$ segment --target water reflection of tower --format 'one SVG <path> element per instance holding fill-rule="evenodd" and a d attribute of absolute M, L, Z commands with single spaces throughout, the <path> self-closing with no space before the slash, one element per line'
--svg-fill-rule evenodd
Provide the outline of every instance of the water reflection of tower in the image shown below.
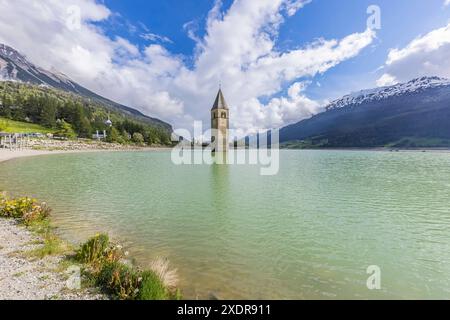
<path fill-rule="evenodd" d="M 229 173 L 230 167 L 221 165 L 213 164 L 211 167 L 211 187 L 210 189 L 212 193 L 211 198 L 215 207 L 220 211 L 226 211 L 227 207 L 232 203 L 230 197 Z"/>

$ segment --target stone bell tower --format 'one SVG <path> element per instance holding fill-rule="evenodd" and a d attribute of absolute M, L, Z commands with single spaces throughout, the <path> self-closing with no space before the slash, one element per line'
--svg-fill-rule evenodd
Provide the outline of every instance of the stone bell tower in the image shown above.
<path fill-rule="evenodd" d="M 221 89 L 219 89 L 216 99 L 211 111 L 211 127 L 212 131 L 211 142 L 213 152 L 227 152 L 229 147 L 229 109 L 226 102 Z"/>

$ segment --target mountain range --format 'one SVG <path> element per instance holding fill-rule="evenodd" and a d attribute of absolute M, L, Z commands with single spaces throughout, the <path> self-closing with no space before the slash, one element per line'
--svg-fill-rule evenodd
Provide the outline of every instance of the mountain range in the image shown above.
<path fill-rule="evenodd" d="M 404 83 L 353 93 L 331 103 L 326 107 L 324 112 L 281 129 L 280 134 L 280 141 L 285 148 L 345 148 L 390 147 L 407 148 L 420 147 L 450 147 L 450 80 L 436 77 L 422 77 Z"/>
<path fill-rule="evenodd" d="M 107 108 L 121 113 L 129 117 L 146 123 L 152 125 L 163 127 L 168 130 L 172 131 L 171 125 L 158 119 L 150 117 L 130 107 L 122 105 L 101 96 L 89 90 L 73 81 L 67 76 L 57 71 L 49 71 L 37 66 L 32 63 L 23 55 L 16 50 L 4 44 L 0 44 L 0 81 L 12 81 L 19 82 L 62 90 L 68 92 L 78 95 L 91 100 Z"/>
<path fill-rule="evenodd" d="M 355 148 L 378 147 L 450 147 L 450 80 L 436 77 L 422 77 L 404 83 L 356 92 L 334 101 L 324 108 L 325 111 L 310 118 L 280 129 L 280 141 L 283 147 L 292 148 Z M 57 71 L 49 71 L 35 65 L 16 50 L 0 43 L 0 81 L 11 81 L 52 88 L 75 94 L 95 102 L 109 109 L 134 119 L 172 131 L 172 127 L 167 123 L 148 116 L 132 108 L 116 103 L 89 90 L 73 81 L 67 76 Z"/>

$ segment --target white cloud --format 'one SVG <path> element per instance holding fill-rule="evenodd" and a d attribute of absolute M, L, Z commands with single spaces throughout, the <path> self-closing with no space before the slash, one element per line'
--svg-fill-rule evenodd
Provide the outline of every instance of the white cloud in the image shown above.
<path fill-rule="evenodd" d="M 139 55 L 139 50 L 136 46 L 132 44 L 127 40 L 121 37 L 117 37 L 116 41 L 115 41 L 117 46 L 116 51 L 116 53 L 120 56 L 128 57 L 130 56 L 135 57 Z"/>
<path fill-rule="evenodd" d="M 143 53 L 126 39 L 120 38 L 110 39 L 92 22 L 103 22 L 113 15 L 104 5 L 91 0 L 82 0 L 60 1 L 56 0 L 36 1 L 19 0 L 17 1 L 0 1 L 0 11 L 2 15 L 0 22 L 0 42 L 10 45 L 25 54 L 36 64 L 45 68 L 60 70 L 81 84 L 96 92 L 121 103 L 135 107 L 152 115 L 161 117 L 167 120 L 182 114 L 184 110 L 182 103 L 170 95 L 158 77 L 165 76 L 181 66 L 177 57 L 170 56 L 162 47 L 151 45 Z M 69 7 L 78 6 L 81 20 L 78 28 L 68 28 L 67 21 L 73 18 Z"/>
<path fill-rule="evenodd" d="M 445 1 L 444 5 L 447 6 L 449 6 L 450 4 L 450 0 L 445 0 Z"/>
<path fill-rule="evenodd" d="M 258 128 L 277 128 L 289 123 L 297 122 L 299 119 L 308 118 L 320 111 L 323 104 L 310 99 L 302 93 L 310 83 L 308 82 L 297 82 L 289 86 L 287 97 L 274 98 L 269 101 L 267 105 L 263 105 L 258 99 L 253 98 L 246 100 L 243 106 L 236 111 L 238 117 L 243 124 L 242 128 L 252 128 L 246 131 L 241 129 L 238 133 L 255 133 Z M 253 126 L 256 117 L 260 127 Z"/>
<path fill-rule="evenodd" d="M 303 7 L 313 1 L 311 0 L 290 0 L 286 2 L 285 7 L 288 16 L 292 16 L 296 14 L 299 9 L 303 8 Z M 446 0 L 449 1 L 450 1 L 450 0 Z"/>
<path fill-rule="evenodd" d="M 105 22 L 112 14 L 104 5 L 93 0 L 73 0 L 69 1 L 51 0 L 33 1 L 31 5 L 29 0 L 16 1 L 0 1 L 0 11 L 2 15 L 0 22 L 0 41 L 14 47 L 27 55 L 34 63 L 49 69 L 53 67 L 67 74 L 81 84 L 107 97 L 168 121 L 177 126 L 190 126 L 193 119 L 203 120 L 209 124 L 209 111 L 220 81 L 230 106 L 233 125 L 243 133 L 262 128 L 278 127 L 310 115 L 318 110 L 318 103 L 307 98 L 302 91 L 306 82 L 297 82 L 326 71 L 340 63 L 357 55 L 374 40 L 375 33 L 370 30 L 349 35 L 341 39 L 319 40 L 296 50 L 280 52 L 275 49 L 279 27 L 289 17 L 310 1 L 306 0 L 263 0 L 253 1 L 235 0 L 226 13 L 221 10 L 221 1 L 217 1 L 208 16 L 205 37 L 199 38 L 195 33 L 195 22 L 184 26 L 196 44 L 193 68 L 184 63 L 185 57 L 174 55 L 161 45 L 154 43 L 142 49 L 120 37 L 109 39 L 101 28 L 91 22 Z M 73 30 L 66 27 L 67 8 L 72 5 L 80 7 L 81 19 L 80 28 Z M 270 99 L 272 95 L 279 94 L 293 81 L 287 96 Z M 164 42 L 163 38 L 149 36 L 149 40 Z M 261 98 L 269 99 L 265 105 L 260 102 Z M 152 33 L 145 29 L 147 36 Z"/>
<path fill-rule="evenodd" d="M 394 49 L 390 50 L 384 69 L 386 73 L 378 80 L 382 82 L 390 77 L 402 82 L 408 81 L 414 78 L 424 76 L 431 76 L 450 77 L 450 24 L 444 27 L 434 30 L 425 35 L 418 37 L 412 41 L 405 47 L 401 49 Z"/>
<path fill-rule="evenodd" d="M 377 81 L 377 86 L 380 87 L 390 86 L 394 85 L 398 83 L 397 79 L 393 76 L 389 74 L 384 74 L 384 75 L 380 77 Z"/>
<path fill-rule="evenodd" d="M 184 29 L 190 39 L 196 42 L 200 42 L 201 40 L 196 34 L 199 28 L 198 24 L 199 23 L 195 20 L 187 22 L 183 26 L 183 31 Z"/>
<path fill-rule="evenodd" d="M 159 35 L 150 32 L 148 33 L 144 33 L 139 36 L 145 40 L 156 42 L 171 43 L 173 43 L 173 41 L 169 38 L 168 37 Z"/>
<path fill-rule="evenodd" d="M 185 72 L 175 81 L 184 97 L 195 97 L 193 104 L 200 107 L 194 114 L 204 114 L 205 105 L 210 105 L 218 83 L 222 82 L 228 102 L 232 107 L 231 114 L 236 116 L 234 121 L 238 128 L 246 130 L 279 126 L 302 118 L 302 106 L 299 101 L 297 105 L 298 113 L 296 118 L 292 118 L 289 110 L 285 108 L 286 104 L 276 107 L 274 103 L 265 105 L 259 103 L 258 98 L 267 97 L 280 92 L 286 82 L 294 81 L 299 78 L 313 76 L 318 73 L 322 73 L 341 62 L 357 55 L 361 50 L 372 42 L 374 34 L 371 30 L 350 35 L 341 40 L 321 40 L 303 48 L 286 52 L 279 52 L 274 49 L 277 31 L 284 18 L 280 13 L 285 2 L 281 1 L 236 1 L 223 17 L 217 17 L 217 9 L 208 19 L 207 35 L 198 43 L 197 57 L 194 69 Z M 202 97 L 197 97 L 196 92 L 209 93 Z M 282 118 L 284 122 L 277 121 Z"/>

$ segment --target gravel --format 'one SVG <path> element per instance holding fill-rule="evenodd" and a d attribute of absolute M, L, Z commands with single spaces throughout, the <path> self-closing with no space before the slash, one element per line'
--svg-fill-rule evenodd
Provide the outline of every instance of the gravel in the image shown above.
<path fill-rule="evenodd" d="M 100 300 L 105 299 L 104 295 L 98 293 L 96 289 L 82 290 L 72 290 L 65 284 L 69 277 L 69 273 L 57 271 L 64 256 L 56 256 L 46 257 L 42 259 L 35 258 L 31 258 L 26 252 L 40 247 L 39 243 L 42 239 L 18 224 L 13 220 L 0 218 L 0 300 Z"/>

